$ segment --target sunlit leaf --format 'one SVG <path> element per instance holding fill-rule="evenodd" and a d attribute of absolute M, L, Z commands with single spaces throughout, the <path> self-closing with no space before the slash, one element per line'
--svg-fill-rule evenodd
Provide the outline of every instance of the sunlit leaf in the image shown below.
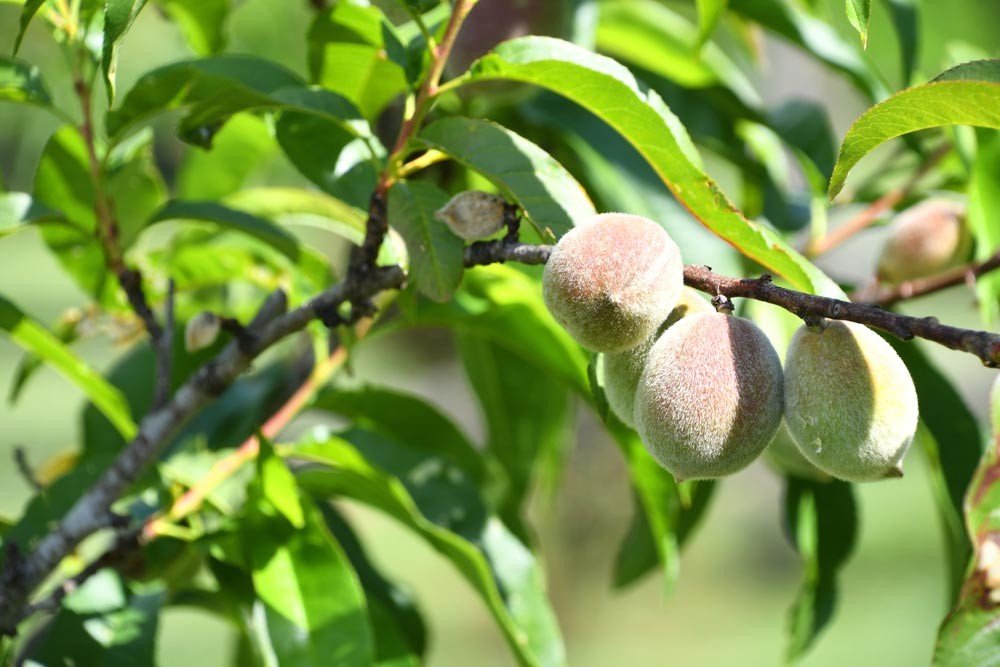
<path fill-rule="evenodd" d="M 0 56 L 0 101 L 18 102 L 43 106 L 48 106 L 52 101 L 46 85 L 37 67 L 23 62 Z"/>
<path fill-rule="evenodd" d="M 107 0 L 104 12 L 103 43 L 101 64 L 104 77 L 107 96 L 109 104 L 114 100 L 119 43 L 145 5 L 147 0 Z"/>
<path fill-rule="evenodd" d="M 855 29 L 859 33 L 863 47 L 867 47 L 868 34 L 871 11 L 871 0 L 846 0 L 846 13 L 848 20 Z"/>

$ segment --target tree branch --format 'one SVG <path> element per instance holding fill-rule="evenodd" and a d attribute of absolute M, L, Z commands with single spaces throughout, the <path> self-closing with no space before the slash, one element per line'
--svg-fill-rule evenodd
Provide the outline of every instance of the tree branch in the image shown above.
<path fill-rule="evenodd" d="M 884 306 L 892 305 L 900 301 L 933 293 L 957 285 L 974 281 L 981 276 L 1000 267 L 1000 251 L 981 263 L 972 263 L 942 272 L 935 275 L 906 281 L 894 286 L 874 286 L 853 292 L 850 296 L 853 301 Z"/>

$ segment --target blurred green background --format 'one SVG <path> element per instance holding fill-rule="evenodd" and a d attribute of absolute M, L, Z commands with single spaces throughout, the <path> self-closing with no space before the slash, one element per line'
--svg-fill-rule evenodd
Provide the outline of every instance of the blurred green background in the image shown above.
<path fill-rule="evenodd" d="M 532 510 L 548 573 L 549 586 L 573 666 L 639 665 L 775 665 L 781 663 L 787 609 L 796 593 L 801 572 L 781 531 L 781 481 L 761 462 L 722 483 L 708 515 L 685 552 L 680 583 L 668 597 L 655 575 L 622 592 L 610 589 L 612 562 L 632 511 L 625 466 L 591 414 L 580 413 L 574 447 L 562 485 L 554 498 L 538 498 Z M 843 574 L 838 616 L 803 663 L 811 667 L 850 665 L 905 666 L 927 664 L 938 624 L 946 611 L 944 549 L 923 460 L 916 446 L 907 461 L 905 479 L 858 487 L 863 523 L 857 551 Z M 485 608 L 442 558 L 382 516 L 352 506 L 356 524 L 381 568 L 416 591 L 431 629 L 430 666 L 509 665 L 512 659 Z M 0 399 L 0 516 L 17 516 L 30 491 L 13 464 L 12 449 L 22 445 L 36 467 L 72 448 L 83 401 L 78 393 L 51 370 L 40 371 L 15 406 Z M 446 332 L 376 339 L 359 349 L 357 375 L 424 395 L 480 439 L 481 420 Z M 82 295 L 47 254 L 35 232 L 28 230 L 0 242 L 0 289 L 42 322 L 53 322 L 65 309 L 85 303 Z M 250 0 L 239 4 L 228 24 L 228 51 L 263 55 L 302 73 L 306 67 L 303 33 L 311 16 L 306 1 Z M 764 68 L 758 83 L 769 103 L 800 95 L 821 101 L 829 110 L 838 138 L 865 106 L 846 84 L 789 46 L 769 38 L 763 42 Z M 921 64 L 924 74 L 932 74 L 968 45 L 997 56 L 998 4 L 993 0 L 923 3 Z M 172 610 L 165 613 L 158 646 L 162 665 L 220 665 L 232 649 L 226 625 L 200 613 Z M 0 104 L 0 176 L 10 190 L 29 190 L 39 153 L 56 123 L 42 112 Z M 145 11 L 123 45 L 118 88 L 124 91 L 146 69 L 192 55 L 175 28 L 154 11 Z M 986 390 L 994 375 L 968 355 L 929 349 L 978 415 L 985 415 Z M 30 28 L 20 57 L 40 65 L 58 101 L 69 107 L 68 76 L 43 20 Z M 872 273 L 880 230 L 861 234 L 822 262 L 836 277 L 859 281 Z M 931 314 L 958 326 L 980 327 L 973 292 L 963 288 L 907 304 L 907 313 Z M 895 45 L 882 4 L 875 4 L 868 55 L 892 77 Z M 100 336 L 76 344 L 77 352 L 100 369 L 107 369 L 122 351 Z M 158 157 L 168 178 L 182 150 L 167 120 L 159 124 Z M 277 155 L 250 179 L 257 183 L 302 183 L 301 178 Z M 0 383 L 5 394 L 21 353 L 8 341 L 0 338 Z M 12 44 L 19 6 L 0 2 L 0 49 Z M 723 167 L 714 176 L 727 183 Z"/>

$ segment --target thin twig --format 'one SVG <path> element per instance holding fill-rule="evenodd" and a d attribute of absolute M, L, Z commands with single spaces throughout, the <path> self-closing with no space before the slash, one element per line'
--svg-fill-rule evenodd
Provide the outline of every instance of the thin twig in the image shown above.
<path fill-rule="evenodd" d="M 842 225 L 836 228 L 826 235 L 811 242 L 805 251 L 807 257 L 814 258 L 831 250 L 859 232 L 867 228 L 885 212 L 894 208 L 913 190 L 922 178 L 950 152 L 952 146 L 946 143 L 933 151 L 903 185 L 887 192 Z"/>
<path fill-rule="evenodd" d="M 157 410 L 163 407 L 169 399 L 171 383 L 173 342 L 175 285 L 171 278 L 168 284 L 164 315 L 164 323 L 160 334 L 155 341 L 155 347 L 157 363 L 154 394 L 151 410 Z"/>
<path fill-rule="evenodd" d="M 876 285 L 853 292 L 850 296 L 852 301 L 883 306 L 890 306 L 900 301 L 930 294 L 963 283 L 974 283 L 977 278 L 1000 267 L 1000 251 L 981 263 L 972 263 L 951 269 L 932 276 L 914 279 L 890 286 Z"/>
<path fill-rule="evenodd" d="M 37 478 L 27 459 L 26 448 L 18 446 L 14 448 L 14 458 L 19 472 L 31 488 L 38 493 L 44 492 L 44 487 Z"/>

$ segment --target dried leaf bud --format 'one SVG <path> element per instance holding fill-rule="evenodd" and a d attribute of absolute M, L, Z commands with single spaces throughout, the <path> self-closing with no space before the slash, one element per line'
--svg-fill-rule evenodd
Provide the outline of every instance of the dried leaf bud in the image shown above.
<path fill-rule="evenodd" d="M 506 203 L 502 197 L 485 192 L 472 190 L 457 194 L 443 207 L 434 213 L 436 217 L 446 223 L 455 234 L 466 240 L 473 240 L 485 238 L 499 231 L 504 226 L 504 210 Z"/>
<path fill-rule="evenodd" d="M 221 326 L 221 320 L 218 315 L 204 310 L 188 321 L 185 330 L 185 347 L 188 353 L 192 353 L 210 346 L 218 336 Z"/>

